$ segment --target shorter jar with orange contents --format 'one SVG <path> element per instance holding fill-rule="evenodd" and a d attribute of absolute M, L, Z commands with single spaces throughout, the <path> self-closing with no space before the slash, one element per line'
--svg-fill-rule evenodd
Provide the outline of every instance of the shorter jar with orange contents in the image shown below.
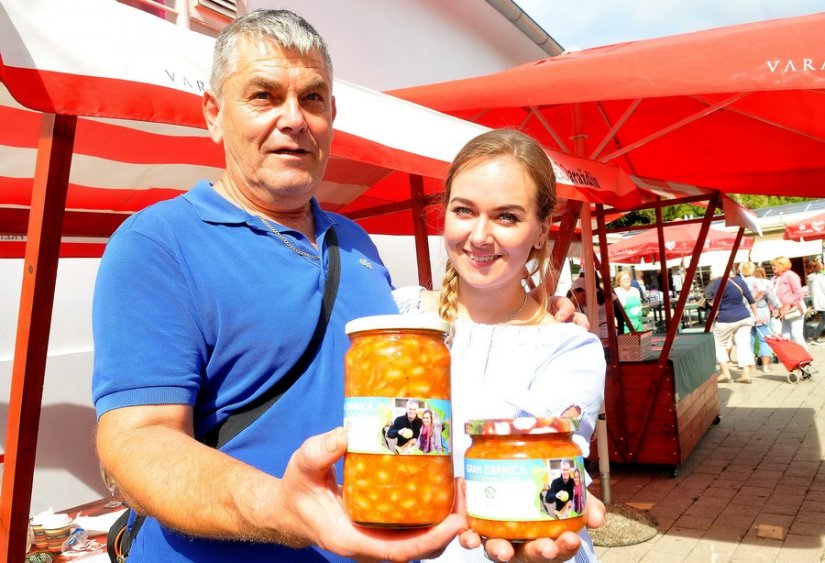
<path fill-rule="evenodd" d="M 356 523 L 367 526 L 403 528 L 435 525 L 452 511 L 454 492 L 451 437 L 452 426 L 450 371 L 450 355 L 444 341 L 450 325 L 434 315 L 383 315 L 352 320 L 345 329 L 352 342 L 345 359 L 344 424 L 349 436 L 348 450 L 344 460 L 343 499 L 350 518 Z"/>
<path fill-rule="evenodd" d="M 565 418 L 540 418 L 525 417 L 512 419 L 474 420 L 466 423 L 465 430 L 473 439 L 465 455 L 466 502 L 469 526 L 479 535 L 488 538 L 500 538 L 512 541 L 526 541 L 543 537 L 556 538 L 564 531 L 579 532 L 585 525 L 585 502 L 584 463 L 580 449 L 572 440 L 573 433 L 578 427 L 578 420 Z"/>

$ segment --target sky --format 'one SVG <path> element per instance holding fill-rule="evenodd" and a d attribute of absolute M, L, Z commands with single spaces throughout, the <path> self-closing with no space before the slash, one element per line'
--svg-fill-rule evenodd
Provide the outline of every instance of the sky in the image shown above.
<path fill-rule="evenodd" d="M 514 0 L 518 5 L 566 50 L 581 49 L 633 40 L 664 36 L 710 28 L 825 11 L 825 1 L 821 0 L 578 0 L 574 1 L 554 0 Z"/>

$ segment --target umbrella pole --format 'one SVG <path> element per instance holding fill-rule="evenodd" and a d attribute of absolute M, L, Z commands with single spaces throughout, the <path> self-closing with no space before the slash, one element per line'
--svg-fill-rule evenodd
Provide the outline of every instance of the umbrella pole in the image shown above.
<path fill-rule="evenodd" d="M 598 335 L 598 305 L 596 300 L 593 238 L 590 205 L 586 203 L 581 207 L 582 259 L 582 264 L 585 269 L 585 275 L 588 315 L 591 328 Z M 609 454 L 607 442 L 608 438 L 607 432 L 605 407 L 603 400 L 596 425 L 597 445 L 599 460 L 598 459 L 602 501 L 606 504 L 612 503 L 610 480 Z M 573 118 L 575 131 L 579 132 L 584 130 L 582 122 L 581 107 L 577 104 L 573 104 Z M 576 134 L 574 138 L 574 153 L 579 156 L 585 156 L 585 137 L 581 134 Z M 609 301 L 609 295 L 605 292 L 605 306 L 612 305 L 612 301 Z M 603 221 L 603 215 L 600 215 L 600 221 Z"/>
<path fill-rule="evenodd" d="M 581 206 L 582 258 L 582 266 L 585 272 L 586 302 L 589 323 L 593 332 L 598 336 L 598 306 L 596 292 L 595 272 L 592 240 L 593 240 L 591 213 L 589 204 L 585 204 Z M 606 505 L 612 502 L 610 483 L 610 476 L 608 439 L 604 401 L 603 400 L 596 424 L 598 459 L 602 500 Z"/>
<path fill-rule="evenodd" d="M 65 115 L 43 114 L 41 126 L 31 204 L 23 279 L 10 394 L 4 470 L 0 498 L 0 561 L 23 561 L 26 551 L 27 528 L 33 484 L 38 433 L 60 244 L 77 118 Z"/>

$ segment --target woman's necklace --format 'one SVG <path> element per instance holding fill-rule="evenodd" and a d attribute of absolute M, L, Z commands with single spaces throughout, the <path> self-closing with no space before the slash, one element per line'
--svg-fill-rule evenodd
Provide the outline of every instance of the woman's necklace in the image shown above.
<path fill-rule="evenodd" d="M 524 291 L 524 298 L 520 306 L 506 318 L 505 323 L 508 323 L 514 320 L 518 314 L 522 311 L 525 306 L 527 302 L 528 297 L 528 293 Z"/>
<path fill-rule="evenodd" d="M 279 231 L 277 230 L 272 222 L 262 214 L 254 213 L 249 210 L 246 207 L 234 193 L 234 186 L 231 192 L 228 188 L 226 191 L 242 210 L 248 214 L 257 216 L 272 233 L 278 238 L 291 250 L 297 254 L 312 260 L 320 260 L 320 256 L 306 252 L 298 248 Z"/>

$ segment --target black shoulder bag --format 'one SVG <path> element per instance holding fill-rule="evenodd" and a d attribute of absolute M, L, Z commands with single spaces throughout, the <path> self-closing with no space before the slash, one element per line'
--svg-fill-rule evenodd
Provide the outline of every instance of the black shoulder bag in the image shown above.
<path fill-rule="evenodd" d="M 340 277 L 340 255 L 337 236 L 333 228 L 330 228 L 325 236 L 329 255 L 328 262 L 328 275 L 318 320 L 310 341 L 301 356 L 288 372 L 257 400 L 245 406 L 243 410 L 234 412 L 219 426 L 198 439 L 204 444 L 219 449 L 257 419 L 280 399 L 308 368 L 316 355 L 325 334 L 336 298 Z M 126 561 L 132 543 L 145 519 L 145 515 L 140 515 L 128 509 L 117 519 L 108 532 L 107 541 L 107 552 L 112 563 L 122 563 Z"/>

